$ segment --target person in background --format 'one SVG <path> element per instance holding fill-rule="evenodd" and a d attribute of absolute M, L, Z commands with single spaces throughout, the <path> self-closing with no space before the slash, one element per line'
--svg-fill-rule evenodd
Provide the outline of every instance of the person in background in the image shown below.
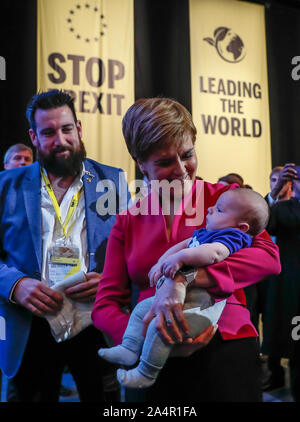
<path fill-rule="evenodd" d="M 275 355 L 265 354 L 266 348 L 264 338 L 268 336 L 267 329 L 264 323 L 265 314 L 268 300 L 269 300 L 269 289 L 273 289 L 274 276 L 269 279 L 265 279 L 263 282 L 247 287 L 245 290 L 248 308 L 251 314 L 251 319 L 258 330 L 259 318 L 261 314 L 262 330 L 262 335 L 263 339 L 262 346 L 261 362 L 262 366 L 262 387 L 264 391 L 270 391 L 285 386 L 285 374 L 280 362 L 281 358 L 275 350 Z M 287 176 L 285 173 L 289 173 L 290 168 L 286 168 L 282 174 L 283 166 L 277 166 L 272 169 L 269 177 L 270 191 L 264 198 L 270 207 L 279 201 L 282 201 L 290 199 L 292 195 L 292 182 L 289 174 Z M 276 242 L 276 236 L 271 236 L 272 240 Z M 279 176 L 281 179 L 278 185 Z"/>
<path fill-rule="evenodd" d="M 218 179 L 218 183 L 228 184 L 232 184 L 236 183 L 237 184 L 242 188 L 246 188 L 254 190 L 252 186 L 248 184 L 244 184 L 244 182 L 243 177 L 236 173 L 230 173 L 225 176 L 221 177 Z"/>
<path fill-rule="evenodd" d="M 291 198 L 292 194 L 292 187 L 293 183 L 285 173 L 285 172 L 290 170 L 286 167 L 284 172 L 281 173 L 284 167 L 282 166 L 277 166 L 272 169 L 270 176 L 270 192 L 266 196 L 266 200 L 271 207 L 275 202 L 283 200 L 287 200 Z M 278 183 L 279 175 L 282 180 Z M 282 186 L 280 190 L 278 186 Z M 286 180 L 283 178 L 288 177 Z"/>
<path fill-rule="evenodd" d="M 138 302 L 154 295 L 155 289 L 149 285 L 148 272 L 168 248 L 193 235 L 194 230 L 205 227 L 208 208 L 215 204 L 221 194 L 235 186 L 210 183 L 197 179 L 197 156 L 194 146 L 196 139 L 196 129 L 189 112 L 177 101 L 166 98 L 140 99 L 127 110 L 123 119 L 123 133 L 129 152 L 151 184 L 151 192 L 147 197 L 140 200 L 139 207 L 130 208 L 127 212 L 119 214 L 109 237 L 104 268 L 92 314 L 94 325 L 109 337 L 112 345 L 120 344 L 130 316 L 123 309 L 131 305 L 132 283 L 140 288 Z M 143 321 L 145 333 L 152 319 L 156 318 L 156 328 L 166 343 L 179 342 L 173 349 L 184 350 L 190 355 L 186 358 L 170 357 L 159 374 L 156 383 L 144 391 L 145 396 L 142 400 L 194 402 L 219 401 L 261 401 L 259 351 L 256 339 L 258 334 L 250 320 L 245 304 L 244 287 L 280 271 L 278 249 L 265 231 L 253 238 L 251 247 L 242 249 L 221 262 L 199 269 L 193 268 L 177 272 L 173 280 L 167 277 L 155 296 L 153 304 Z M 183 336 L 188 333 L 188 326 L 183 314 L 179 291 L 184 288 L 187 292 L 196 285 L 221 298 L 228 298 L 218 324 L 218 329 L 214 335 L 214 328 L 210 327 L 196 339 L 188 337 L 183 344 Z"/>
<path fill-rule="evenodd" d="M 244 182 L 243 177 L 236 173 L 230 173 L 226 175 L 221 177 L 218 179 L 218 183 L 228 184 L 232 184 L 237 183 L 242 189 L 244 186 Z"/>
<path fill-rule="evenodd" d="M 290 359 L 291 374 L 291 381 L 293 386 L 294 396 L 300 401 L 299 374 L 299 362 L 294 357 L 294 342 L 291 336 L 292 327 L 291 322 L 292 317 L 297 315 L 300 297 L 299 280 L 300 273 L 299 258 L 300 243 L 298 238 L 300 233 L 299 221 L 300 217 L 300 183 L 298 174 L 293 163 L 288 163 L 283 166 L 275 167 L 272 171 L 270 177 L 270 187 L 271 191 L 265 198 L 270 207 L 270 219 L 267 230 L 279 247 L 282 270 L 281 274 L 264 281 L 259 292 L 259 300 L 261 304 L 263 339 L 261 348 L 263 356 L 267 356 L 267 363 L 270 374 L 265 384 L 264 390 L 269 391 L 280 388 L 285 387 L 285 372 L 281 364 L 281 358 Z"/>
<path fill-rule="evenodd" d="M 33 152 L 31 148 L 22 143 L 17 143 L 9 148 L 6 152 L 4 156 L 3 163 L 5 171 L 6 170 L 17 168 L 24 166 L 29 165 L 33 163 Z"/>
<path fill-rule="evenodd" d="M 4 156 L 3 163 L 4 169 L 7 170 L 24 166 L 29 165 L 33 163 L 33 152 L 31 148 L 26 145 L 22 143 L 18 143 L 8 148 Z M 17 396 L 14 387 L 13 380 L 9 379 L 7 382 L 7 401 L 11 402 L 12 401 L 16 401 Z"/>

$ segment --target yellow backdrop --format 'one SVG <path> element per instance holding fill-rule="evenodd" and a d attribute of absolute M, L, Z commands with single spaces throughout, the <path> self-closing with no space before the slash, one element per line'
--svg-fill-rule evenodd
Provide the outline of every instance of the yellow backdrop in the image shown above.
<path fill-rule="evenodd" d="M 121 123 L 122 117 L 127 109 L 134 101 L 134 42 L 133 19 L 133 0 L 38 0 L 38 10 L 37 83 L 38 89 L 43 91 L 55 88 L 69 91 L 75 98 L 75 105 L 78 119 L 82 121 L 83 131 L 83 140 L 89 157 L 102 163 L 123 168 L 128 173 L 128 180 L 132 180 L 134 176 L 134 163 L 128 154 L 121 130 Z"/>
<path fill-rule="evenodd" d="M 198 134 L 196 145 L 199 161 L 199 175 L 211 182 L 216 182 L 218 178 L 230 172 L 240 173 L 245 182 L 264 195 L 269 191 L 269 177 L 271 166 L 268 89 L 264 7 L 234 0 L 190 0 L 191 75 L 192 79 L 192 111 Z"/>

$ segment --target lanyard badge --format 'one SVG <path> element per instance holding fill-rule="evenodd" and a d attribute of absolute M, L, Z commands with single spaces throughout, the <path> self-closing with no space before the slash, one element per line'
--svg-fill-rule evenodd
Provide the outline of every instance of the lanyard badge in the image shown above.
<path fill-rule="evenodd" d="M 72 244 L 69 239 L 70 233 L 71 235 L 72 225 L 68 227 L 71 220 L 77 208 L 82 190 L 81 188 L 72 198 L 66 218 L 64 222 L 62 220 L 60 208 L 55 196 L 54 192 L 48 177 L 42 169 L 41 173 L 44 180 L 47 191 L 51 200 L 58 220 L 62 229 L 63 237 L 52 244 L 48 251 L 49 273 L 50 285 L 54 285 L 67 277 L 76 273 L 81 269 L 79 253 L 79 248 Z"/>
<path fill-rule="evenodd" d="M 50 247 L 48 252 L 49 264 L 49 273 L 50 285 L 54 285 L 60 282 L 64 279 L 78 272 L 81 268 L 79 254 L 79 249 L 75 246 L 71 244 L 60 243 L 59 240 Z"/>

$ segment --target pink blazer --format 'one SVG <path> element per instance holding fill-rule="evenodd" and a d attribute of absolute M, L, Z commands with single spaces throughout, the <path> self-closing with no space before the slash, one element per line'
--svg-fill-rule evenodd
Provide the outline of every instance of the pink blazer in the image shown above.
<path fill-rule="evenodd" d="M 205 227 L 207 210 L 210 206 L 214 205 L 217 199 L 224 191 L 234 188 L 234 185 L 212 184 L 200 180 L 196 180 L 190 195 L 190 203 L 204 218 L 195 225 L 187 225 L 187 219 L 191 219 L 190 210 L 188 216 L 184 210 L 179 214 L 175 216 L 170 237 L 167 233 L 165 219 L 160 210 L 156 215 L 150 215 L 146 212 L 133 212 L 136 208 L 118 215 L 109 237 L 104 268 L 92 314 L 93 324 L 101 330 L 112 340 L 113 344 L 120 344 L 130 316 L 126 310 L 131 302 L 132 284 L 137 286 L 139 291 L 138 297 L 139 301 L 154 295 L 154 288 L 149 287 L 148 272 L 166 250 L 175 244 L 191 236 L 194 230 L 201 227 Z M 272 274 L 278 274 L 281 269 L 278 248 L 272 241 L 266 231 L 253 238 L 252 247 L 241 250 L 228 257 L 225 261 L 205 267 L 216 283 L 216 287 L 207 290 L 216 298 L 227 298 L 227 303 L 218 324 L 222 339 L 232 339 L 253 336 L 257 336 L 257 332 L 250 320 L 250 314 L 246 307 L 246 302 L 243 288 L 259 281 Z M 150 204 L 158 200 L 155 192 L 139 202 L 140 211 L 150 209 Z"/>

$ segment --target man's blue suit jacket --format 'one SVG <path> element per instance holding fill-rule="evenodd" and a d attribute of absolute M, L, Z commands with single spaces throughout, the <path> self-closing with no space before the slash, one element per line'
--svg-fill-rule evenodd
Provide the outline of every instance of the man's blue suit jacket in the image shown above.
<path fill-rule="evenodd" d="M 40 280 L 42 263 L 41 205 L 41 188 L 40 167 L 37 162 L 28 166 L 12 170 L 7 170 L 0 173 L 0 314 L 1 330 L 0 343 L 0 368 L 9 377 L 14 376 L 19 368 L 27 341 L 31 325 L 32 315 L 27 309 L 9 301 L 11 290 L 17 280 L 25 276 Z M 117 208 L 115 212 L 119 212 L 119 206 L 125 207 L 129 198 L 126 181 L 122 170 L 100 164 L 87 158 L 84 163 L 86 173 L 83 177 L 89 257 L 89 271 L 102 272 L 108 236 L 115 220 L 115 215 L 99 215 L 99 206 L 97 202 L 101 195 L 107 195 L 107 186 L 111 194 L 116 186 Z M 103 180 L 111 180 L 107 185 Z"/>

